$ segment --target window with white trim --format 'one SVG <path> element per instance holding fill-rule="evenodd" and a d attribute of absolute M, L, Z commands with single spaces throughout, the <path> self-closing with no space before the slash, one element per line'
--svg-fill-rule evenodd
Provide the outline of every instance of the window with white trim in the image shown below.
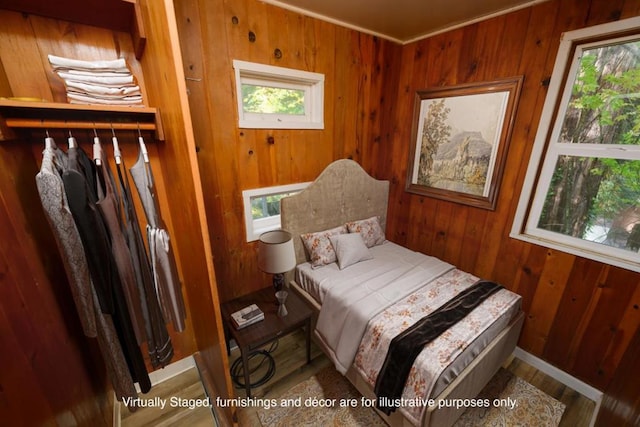
<path fill-rule="evenodd" d="M 565 33 L 558 53 L 511 235 L 517 238 L 640 272 L 640 17 Z"/>
<path fill-rule="evenodd" d="M 264 232 L 278 229 L 281 227 L 280 216 L 280 200 L 284 197 L 297 193 L 308 186 L 311 182 L 300 183 L 247 190 L 242 191 L 243 199 L 247 242 L 258 240 L 259 236 Z"/>
<path fill-rule="evenodd" d="M 324 75 L 316 73 L 243 61 L 234 60 L 233 65 L 235 72 L 236 91 L 239 123 L 239 128 L 296 129 L 324 129 L 323 115 L 324 111 Z"/>

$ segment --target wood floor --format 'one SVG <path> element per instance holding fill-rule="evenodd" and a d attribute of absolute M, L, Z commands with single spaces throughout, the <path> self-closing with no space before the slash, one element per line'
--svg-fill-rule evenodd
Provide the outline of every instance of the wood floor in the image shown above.
<path fill-rule="evenodd" d="M 196 367 L 192 368 L 180 374 L 153 386 L 149 393 L 139 395 L 144 401 L 161 402 L 166 402 L 164 408 L 158 406 L 137 408 L 134 412 L 130 412 L 124 405 L 120 404 L 120 425 L 124 427 L 152 426 L 156 427 L 171 426 L 208 427 L 217 425 L 212 411 L 209 407 L 195 406 L 200 402 L 204 403 L 207 397 Z"/>
<path fill-rule="evenodd" d="M 196 369 L 194 368 L 151 388 L 150 394 L 140 396 L 149 399 L 157 396 L 168 400 L 164 410 L 157 408 L 141 408 L 131 415 L 125 407 L 121 408 L 121 425 L 130 427 L 145 426 L 216 426 L 212 411 L 207 408 L 187 408 L 169 407 L 171 398 L 180 397 L 186 399 L 200 399 L 206 397 Z M 304 336 L 302 333 L 295 333 L 281 339 L 277 348 L 273 350 L 273 356 L 276 361 L 276 373 L 264 386 L 252 389 L 252 397 L 278 397 L 294 385 L 308 378 L 326 366 L 330 365 L 330 361 L 313 345 L 312 350 L 312 363 L 305 366 Z M 505 363 L 505 368 L 566 405 L 560 427 L 590 426 L 595 403 L 517 358 L 512 358 Z M 243 427 L 260 427 L 261 425 L 254 410 L 250 409 L 238 410 L 238 426 Z M 252 375 L 252 379 L 260 378 L 268 369 L 264 362 Z M 243 388 L 236 388 L 236 395 L 241 398 L 246 395 Z M 230 359 L 232 363 L 239 355 L 236 348 L 231 354 Z M 255 366 L 260 365 L 260 360 L 256 359 L 251 364 Z"/>

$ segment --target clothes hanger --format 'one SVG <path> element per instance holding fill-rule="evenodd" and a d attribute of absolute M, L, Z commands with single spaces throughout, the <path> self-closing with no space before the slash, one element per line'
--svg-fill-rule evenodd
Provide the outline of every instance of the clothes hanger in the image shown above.
<path fill-rule="evenodd" d="M 69 132 L 69 136 L 67 140 L 68 142 L 68 148 L 77 148 L 78 145 L 76 140 L 75 137 L 74 138 L 70 129 Z"/>
<path fill-rule="evenodd" d="M 49 129 L 45 130 L 46 135 L 45 140 L 45 148 L 48 149 L 53 150 L 57 149 L 57 146 L 54 140 L 49 134 L 48 130 Z"/>
<path fill-rule="evenodd" d="M 119 165 L 121 164 L 121 152 L 120 152 L 118 140 L 115 134 L 115 132 L 112 125 L 111 131 L 112 129 L 112 142 L 114 149 L 114 156 L 116 164 Z"/>
<path fill-rule="evenodd" d="M 95 128 L 94 129 L 94 135 L 93 142 L 94 140 L 93 149 L 93 155 L 94 161 L 97 166 L 100 166 L 102 163 L 102 150 L 100 140 L 97 134 L 97 132 Z"/>
<path fill-rule="evenodd" d="M 143 138 L 141 134 L 140 128 L 138 123 L 138 132 L 139 136 L 138 139 L 141 150 L 145 163 L 149 163 L 149 159 L 147 150 L 146 145 Z"/>

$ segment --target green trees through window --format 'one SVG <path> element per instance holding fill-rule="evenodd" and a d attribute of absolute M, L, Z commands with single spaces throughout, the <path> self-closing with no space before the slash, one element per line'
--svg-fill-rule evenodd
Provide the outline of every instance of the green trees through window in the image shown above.
<path fill-rule="evenodd" d="M 264 86 L 248 84 L 242 84 L 242 102 L 244 111 L 252 113 L 272 114 L 305 115 L 305 107 L 304 103 L 305 97 L 305 91 L 303 90 Z"/>
<path fill-rule="evenodd" d="M 570 96 L 558 136 L 551 144 L 557 144 L 553 149 L 557 154 L 555 165 L 537 227 L 566 235 L 615 247 L 637 251 L 640 247 L 640 161 L 637 148 L 631 150 L 627 148 L 640 145 L 640 41 L 635 41 L 603 46 L 583 50 Z"/>

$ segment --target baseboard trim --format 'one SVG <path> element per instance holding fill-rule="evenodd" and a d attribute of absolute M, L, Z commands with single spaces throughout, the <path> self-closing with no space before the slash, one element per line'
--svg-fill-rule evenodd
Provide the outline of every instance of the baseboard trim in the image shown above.
<path fill-rule="evenodd" d="M 172 363 L 160 369 L 150 372 L 149 376 L 152 386 L 154 386 L 160 383 L 176 376 L 196 366 L 193 356 L 189 356 L 187 357 Z M 137 382 L 135 385 L 138 393 L 142 392 L 141 391 Z"/>
<path fill-rule="evenodd" d="M 527 352 L 519 347 L 516 347 L 513 353 L 514 356 L 534 367 L 542 372 L 574 390 L 591 400 L 595 402 L 595 407 L 590 426 L 594 426 L 595 422 L 603 397 L 603 392 L 589 385 L 541 359 Z"/>

